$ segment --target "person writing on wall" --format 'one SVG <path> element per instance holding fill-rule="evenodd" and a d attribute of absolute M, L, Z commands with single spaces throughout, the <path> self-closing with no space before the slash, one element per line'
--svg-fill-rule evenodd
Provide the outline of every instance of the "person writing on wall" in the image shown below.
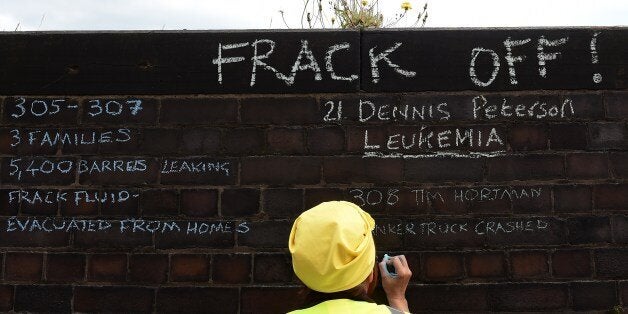
<path fill-rule="evenodd" d="M 382 284 L 390 306 L 376 304 L 369 297 L 377 282 L 376 254 L 372 233 L 375 223 L 372 217 L 355 204 L 343 201 L 332 201 L 322 203 L 302 213 L 294 222 L 289 239 L 289 249 L 292 256 L 293 271 L 308 289 L 305 308 L 291 312 L 295 314 L 318 313 L 396 313 L 409 312 L 408 304 L 404 294 L 412 274 L 403 255 L 386 258 L 377 265 L 382 278 Z M 393 265 L 395 270 L 388 270 Z"/>

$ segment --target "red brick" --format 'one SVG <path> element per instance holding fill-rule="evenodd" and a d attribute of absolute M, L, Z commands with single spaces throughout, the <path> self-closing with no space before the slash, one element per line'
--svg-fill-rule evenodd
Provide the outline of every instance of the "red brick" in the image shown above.
<path fill-rule="evenodd" d="M 152 312 L 155 294 L 153 289 L 138 287 L 76 287 L 74 293 L 74 298 L 73 307 L 74 311 L 83 312 Z"/>
<path fill-rule="evenodd" d="M 72 282 L 83 281 L 85 278 L 85 257 L 83 254 L 67 253 L 56 254 L 50 253 L 47 256 L 47 271 L 46 280 L 52 282 Z"/>
<path fill-rule="evenodd" d="M 312 189 L 306 189 L 304 197 L 304 208 L 307 209 L 311 208 L 323 202 L 337 200 L 342 200 L 346 196 L 346 192 L 344 189 L 332 188 L 314 188 Z"/>
<path fill-rule="evenodd" d="M 241 184 L 262 184 L 279 185 L 302 184 L 318 184 L 320 181 L 320 159 L 316 158 L 306 157 L 252 157 L 241 160 Z"/>
<path fill-rule="evenodd" d="M 239 301 L 239 288 L 207 288 L 185 287 L 165 287 L 158 289 L 156 299 L 156 312 L 179 312 L 183 311 L 191 313 L 211 312 L 218 313 L 237 313 Z"/>
<path fill-rule="evenodd" d="M 303 195 L 304 193 L 302 189 L 267 189 L 263 191 L 263 209 L 266 214 L 273 218 L 280 217 L 295 217 L 303 211 Z"/>
<path fill-rule="evenodd" d="M 516 214 L 551 214 L 552 210 L 551 186 L 529 186 L 531 187 L 521 186 L 519 192 L 520 198 L 514 195 L 512 202 L 513 212 Z M 536 190 L 540 191 L 539 195 L 535 197 L 532 190 Z M 528 193 L 528 197 L 521 191 L 524 190 Z"/>
<path fill-rule="evenodd" d="M 266 220 L 268 221 L 251 222 L 248 224 L 250 231 L 238 234 L 238 246 L 246 246 L 258 248 L 286 248 L 289 235 L 292 225 L 292 221 L 278 220 Z"/>
<path fill-rule="evenodd" d="M 231 129 L 225 132 L 223 139 L 223 146 L 227 155 L 234 156 L 261 155 L 265 149 L 265 140 L 263 130 L 252 128 L 244 128 L 242 129 Z"/>
<path fill-rule="evenodd" d="M 215 254 L 212 259 L 212 281 L 215 283 L 229 284 L 248 283 L 251 281 L 251 254 Z"/>
<path fill-rule="evenodd" d="M 41 281 L 43 266 L 43 254 L 39 253 L 7 252 L 5 258 L 5 280 L 10 281 L 26 281 L 37 282 Z"/>
<path fill-rule="evenodd" d="M 221 215 L 224 217 L 238 217 L 255 215 L 260 211 L 260 190 L 256 189 L 224 189 L 221 195 Z"/>
<path fill-rule="evenodd" d="M 605 217 L 576 217 L 574 218 L 570 218 L 567 222 L 567 226 L 569 230 L 569 243 L 574 244 L 603 243 L 608 243 L 612 242 L 612 237 L 609 218 Z"/>
<path fill-rule="evenodd" d="M 218 191 L 211 189 L 198 189 L 196 190 L 181 190 L 180 195 L 181 200 L 180 203 L 180 209 L 182 214 L 192 217 L 213 217 L 218 215 Z"/>
<path fill-rule="evenodd" d="M 179 143 L 180 153 L 188 155 L 209 155 L 218 153 L 221 147 L 220 132 L 218 129 L 197 128 L 188 128 L 181 130 L 181 142 Z"/>
<path fill-rule="evenodd" d="M 410 271 L 411 269 L 412 275 L 410 279 L 410 282 L 420 283 L 423 275 L 421 271 L 422 262 L 421 261 L 421 253 L 419 252 L 400 251 L 394 252 L 396 251 L 391 251 L 387 253 L 391 256 L 400 255 L 404 255 L 407 261 Z M 383 257 L 384 253 L 378 252 L 376 256 L 376 261 L 379 262 Z"/>
<path fill-rule="evenodd" d="M 5 154 L 17 154 L 18 149 L 15 148 L 20 148 L 20 146 L 26 146 L 19 143 L 17 147 L 13 147 L 10 145 L 15 144 L 16 140 L 12 138 L 13 134 L 12 135 L 12 129 L 8 128 L 0 128 L 0 153 Z M 19 137 L 22 143 L 22 136 L 20 132 Z"/>
<path fill-rule="evenodd" d="M 168 271 L 168 255 L 162 254 L 134 254 L 130 256 L 129 263 L 129 278 L 131 282 L 148 283 L 162 283 L 167 281 Z"/>
<path fill-rule="evenodd" d="M 14 310 L 17 312 L 36 312 L 59 313 L 67 313 L 71 312 L 71 303 L 73 295 L 72 290 L 72 286 L 48 285 L 43 286 L 29 285 L 22 286 L 16 286 L 15 291 Z"/>
<path fill-rule="evenodd" d="M 182 139 L 177 129 L 151 129 L 147 128 L 141 130 L 141 139 L 139 147 L 135 147 L 136 151 L 140 150 L 143 154 L 150 155 L 175 154 L 178 152 L 178 146 Z M 133 150 L 125 152 L 128 154 L 134 154 Z"/>
<path fill-rule="evenodd" d="M 314 98 L 310 97 L 291 96 L 289 97 L 264 97 L 246 98 L 242 99 L 241 108 L 241 118 L 243 123 L 248 124 L 296 125 L 299 125 L 320 122 L 318 108 Z"/>
<path fill-rule="evenodd" d="M 305 141 L 304 132 L 302 129 L 274 128 L 267 131 L 267 141 L 269 152 L 288 154 L 303 154 L 305 151 Z"/>
<path fill-rule="evenodd" d="M 587 149 L 587 128 L 585 124 L 579 123 L 571 123 L 567 124 L 563 123 L 564 124 L 550 124 L 550 145 L 552 149 L 558 150 Z"/>
<path fill-rule="evenodd" d="M 86 158 L 86 163 L 82 169 L 88 169 L 79 174 L 79 182 L 84 185 L 107 185 L 111 184 L 122 185 L 136 185 L 149 183 L 156 183 L 159 170 L 159 163 L 157 159 L 149 158 Z M 93 166 L 94 164 L 98 165 L 99 169 L 103 167 L 104 162 L 109 162 L 109 167 L 113 167 L 114 161 L 122 161 L 124 171 L 110 171 L 98 172 Z M 147 166 L 145 171 L 126 172 L 127 167 L 135 169 L 144 169 L 143 165 Z M 81 166 L 78 170 L 81 171 Z"/>
<path fill-rule="evenodd" d="M 608 310 L 619 304 L 616 294 L 616 284 L 613 282 L 570 282 L 570 287 L 573 303 L 572 309 L 577 311 L 604 310 Z"/>
<path fill-rule="evenodd" d="M 157 117 L 158 100 L 154 98 L 149 98 L 143 97 L 141 98 L 100 98 L 98 102 L 94 102 L 95 98 L 88 98 L 83 100 L 81 104 L 83 111 L 82 122 L 93 124 L 155 124 Z M 123 105 L 123 110 L 119 115 L 103 114 L 93 115 L 102 111 L 106 113 L 108 101 L 115 101 Z M 141 109 L 134 114 L 130 108 L 136 106 L 135 100 L 141 100 Z M 116 103 L 110 103 L 109 110 L 115 112 L 120 109 Z"/>
<path fill-rule="evenodd" d="M 178 194 L 176 190 L 170 190 L 152 189 L 150 190 L 146 190 L 141 192 L 140 202 L 142 215 L 178 215 Z"/>
<path fill-rule="evenodd" d="M 628 243 L 628 216 L 613 216 L 611 222 L 612 223 L 613 237 L 615 243 Z"/>
<path fill-rule="evenodd" d="M 604 95 L 604 99 L 606 104 L 607 118 L 617 118 L 619 119 L 624 118 L 628 118 L 628 92 L 611 92 Z"/>
<path fill-rule="evenodd" d="M 545 125 L 535 124 L 520 124 L 512 126 L 509 130 L 508 142 L 513 151 L 524 151 L 543 150 L 548 148 L 548 132 Z"/>
<path fill-rule="evenodd" d="M 19 248 L 28 247 L 65 247 L 69 246 L 70 233 L 62 231 L 44 232 L 46 231 L 20 232 L 7 232 L 5 228 L 0 228 L 0 247 L 21 247 Z M 19 220 L 23 223 L 26 220 Z M 14 220 L 12 223 L 16 223 Z"/>
<path fill-rule="evenodd" d="M 1 285 L 0 288 L 0 311 L 4 311 L 8 312 L 13 309 L 14 287 L 12 286 L 5 285 Z"/>
<path fill-rule="evenodd" d="M 101 214 L 107 216 L 135 216 L 139 215 L 139 209 L 140 191 L 135 189 L 128 190 L 130 198 L 122 203 L 114 201 L 110 196 L 106 201 L 102 203 Z M 103 192 L 110 195 L 117 192 L 117 190 L 106 190 Z"/>
<path fill-rule="evenodd" d="M 628 276 L 628 249 L 599 249 L 595 251 L 595 265 L 597 276 L 600 277 L 624 279 Z"/>
<path fill-rule="evenodd" d="M 609 158 L 611 165 L 610 169 L 614 177 L 619 178 L 624 178 L 624 179 L 628 178 L 628 153 L 624 152 L 619 152 L 615 153 L 611 153 Z"/>
<path fill-rule="evenodd" d="M 253 278 L 255 283 L 288 283 L 292 281 L 293 277 L 293 270 L 290 255 L 281 253 L 259 253 L 254 255 L 254 273 Z"/>
<path fill-rule="evenodd" d="M 504 277 L 506 272 L 506 265 L 504 256 L 502 253 L 492 252 L 487 252 L 483 253 L 475 253 L 467 255 L 466 259 L 467 261 L 468 276 L 472 277 L 489 278 Z"/>
<path fill-rule="evenodd" d="M 403 180 L 403 160 L 397 159 L 380 159 L 356 157 L 330 157 L 324 159 L 323 168 L 324 178 L 327 183 L 360 183 L 365 182 L 376 183 L 395 183 Z"/>
<path fill-rule="evenodd" d="M 584 277 L 589 277 L 592 275 L 591 264 L 591 259 L 589 251 L 583 250 L 558 250 L 552 254 L 552 268 L 554 277 L 561 278 Z"/>
<path fill-rule="evenodd" d="M 126 280 L 127 270 L 127 256 L 124 254 L 92 254 L 88 260 L 88 280 L 91 281 L 118 282 Z"/>
<path fill-rule="evenodd" d="M 545 277 L 549 274 L 549 270 L 547 253 L 543 251 L 514 251 L 510 253 L 510 260 L 511 272 L 514 278 L 525 279 L 532 278 Z"/>
<path fill-rule="evenodd" d="M 237 122 L 238 106 L 237 99 L 233 98 L 215 97 L 208 98 L 204 97 L 196 98 L 166 98 L 161 100 L 161 111 L 159 120 L 161 124 L 191 125 L 196 124 L 206 124 L 210 125 L 232 123 Z"/>
<path fill-rule="evenodd" d="M 18 196 L 19 194 L 19 190 L 12 190 L 4 189 L 0 191 L 0 215 L 9 216 L 16 216 L 19 210 L 20 204 Z"/>
<path fill-rule="evenodd" d="M 488 180 L 493 181 L 528 180 L 535 179 L 560 179 L 564 177 L 563 163 L 563 159 L 562 155 L 527 155 L 523 156 L 509 156 L 492 158 L 487 161 L 488 171 Z"/>
<path fill-rule="evenodd" d="M 286 313 L 293 310 L 302 309 L 302 301 L 299 295 L 299 288 L 291 287 L 253 287 L 251 288 L 243 288 L 241 298 L 241 313 Z"/>
<path fill-rule="evenodd" d="M 464 268 L 462 255 L 455 253 L 426 253 L 424 257 L 424 271 L 425 277 L 429 280 L 446 281 L 459 279 L 464 276 Z"/>
<path fill-rule="evenodd" d="M 569 296 L 567 286 L 563 284 L 553 284 L 532 283 L 528 284 L 509 284 L 495 285 L 491 286 L 488 294 L 489 302 L 489 308 L 493 311 L 541 311 L 558 310 L 567 308 L 569 301 Z"/>
<path fill-rule="evenodd" d="M 490 309 L 487 304 L 487 299 L 488 295 L 486 286 L 474 285 L 441 285 L 443 284 L 434 285 L 424 284 L 419 286 L 409 286 L 407 292 L 407 299 L 411 310 L 416 312 L 439 311 L 449 312 L 470 311 L 484 312 Z"/>
<path fill-rule="evenodd" d="M 589 147 L 595 149 L 624 149 L 628 148 L 628 127 L 625 123 L 613 122 L 598 122 L 589 124 Z"/>
<path fill-rule="evenodd" d="M 78 248 L 90 249 L 93 248 L 132 248 L 147 247 L 152 245 L 152 234 L 149 232 L 132 232 L 133 226 L 133 222 L 127 220 L 124 225 L 129 228 L 123 233 L 121 233 L 119 228 L 113 227 L 106 230 L 94 232 L 95 231 L 76 231 L 75 234 L 74 246 Z M 139 220 L 137 224 L 139 226 L 149 225 L 148 221 Z M 97 230 L 98 226 L 96 223 L 94 229 Z M 156 226 L 153 222 L 150 226 Z"/>
<path fill-rule="evenodd" d="M 566 159 L 566 169 L 568 178 L 579 179 L 604 179 L 609 177 L 608 163 L 606 154 L 600 153 L 578 153 L 576 154 L 567 154 Z"/>
<path fill-rule="evenodd" d="M 321 128 L 309 129 L 307 133 L 307 145 L 309 153 L 313 155 L 331 155 L 339 153 L 345 150 L 345 134 L 343 129 L 339 127 L 327 127 Z"/>
<path fill-rule="evenodd" d="M 210 261 L 207 255 L 193 254 L 179 254 L 171 256 L 170 275 L 170 281 L 177 282 L 207 282 L 209 278 Z"/>
<path fill-rule="evenodd" d="M 572 101 L 573 110 L 575 114 L 575 119 L 589 120 L 600 119 L 600 120 L 604 118 L 604 106 L 603 102 L 602 95 L 597 93 L 591 93 L 586 91 L 584 92 L 580 92 L 572 93 L 564 95 L 561 100 L 563 103 L 568 99 Z M 566 109 L 566 112 L 569 112 L 569 109 Z"/>
<path fill-rule="evenodd" d="M 464 159 L 435 158 L 431 159 L 427 159 L 405 160 L 405 171 L 404 178 L 406 181 L 419 182 L 423 183 L 428 182 L 459 181 L 482 181 L 484 172 L 483 165 L 483 161 L 479 159 Z"/>
<path fill-rule="evenodd" d="M 620 285 L 620 293 L 621 299 L 623 302 L 623 304 L 628 304 L 628 282 L 622 282 Z"/>
<path fill-rule="evenodd" d="M 595 186 L 593 191 L 595 209 L 600 210 L 621 210 L 625 211 L 628 210 L 628 184 L 620 184 L 616 185 L 603 185 Z"/>
<path fill-rule="evenodd" d="M 553 188 L 554 198 L 554 210 L 559 213 L 584 213 L 592 211 L 592 194 L 591 187 L 582 185 L 560 185 Z"/>

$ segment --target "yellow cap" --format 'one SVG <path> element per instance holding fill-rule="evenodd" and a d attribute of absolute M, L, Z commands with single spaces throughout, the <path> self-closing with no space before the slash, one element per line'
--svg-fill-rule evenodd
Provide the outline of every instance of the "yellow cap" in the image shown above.
<path fill-rule="evenodd" d="M 375 248 L 372 233 L 375 223 L 371 216 L 355 204 L 344 201 L 333 201 L 322 203 L 304 212 L 295 220 L 290 234 L 289 249 L 291 253 L 294 272 L 303 283 L 311 289 L 320 292 L 329 293 L 347 290 L 357 286 L 365 280 L 373 270 L 375 259 Z"/>

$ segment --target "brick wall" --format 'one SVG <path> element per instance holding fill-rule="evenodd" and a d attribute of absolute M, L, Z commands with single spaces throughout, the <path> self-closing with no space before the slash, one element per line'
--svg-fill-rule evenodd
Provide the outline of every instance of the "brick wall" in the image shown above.
<path fill-rule="evenodd" d="M 293 220 L 300 212 L 326 200 L 352 200 L 376 217 L 375 237 L 378 253 L 406 254 L 414 274 L 407 295 L 412 311 L 595 311 L 628 304 L 628 29 L 552 29 L 212 32 L 1 33 L 0 62 L 0 282 L 0 311 L 149 311 L 280 312 L 299 307 L 298 288 L 285 243 Z"/>

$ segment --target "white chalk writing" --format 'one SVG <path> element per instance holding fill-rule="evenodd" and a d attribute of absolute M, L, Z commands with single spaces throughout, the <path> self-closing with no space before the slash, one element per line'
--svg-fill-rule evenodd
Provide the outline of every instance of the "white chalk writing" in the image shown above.
<path fill-rule="evenodd" d="M 502 98 L 502 101 L 494 104 L 490 104 L 484 95 L 474 96 L 472 101 L 473 105 L 473 115 L 474 119 L 521 118 L 537 119 L 538 120 L 556 118 L 569 119 L 575 115 L 572 99 L 567 98 L 560 104 L 551 104 L 541 101 L 535 101 L 531 103 L 519 103 L 511 104 L 508 98 Z"/>
<path fill-rule="evenodd" d="M 500 70 L 500 56 L 495 50 L 484 47 L 476 47 L 471 50 L 471 56 L 469 64 L 469 76 L 473 84 L 480 87 L 486 87 L 491 85 L 495 80 Z M 567 43 L 570 37 L 563 37 L 556 39 L 548 39 L 544 36 L 540 36 L 537 40 L 536 53 L 539 77 L 543 78 L 547 78 L 548 69 L 547 68 L 547 62 L 559 59 L 561 56 L 561 52 L 546 52 L 546 47 L 555 48 Z M 531 38 L 515 39 L 508 37 L 503 42 L 503 46 L 506 51 L 504 58 L 507 64 L 509 81 L 510 85 L 518 85 L 519 81 L 516 70 L 517 64 L 522 63 L 526 60 L 527 56 L 524 54 L 515 54 L 514 50 L 519 47 L 529 44 L 532 40 Z M 481 54 L 489 54 L 492 61 L 492 67 L 490 77 L 483 79 L 478 78 L 477 62 Z"/>
<path fill-rule="evenodd" d="M 380 75 L 379 70 L 378 63 L 383 60 L 397 73 L 405 77 L 415 77 L 417 72 L 408 70 L 402 69 L 399 65 L 395 64 L 390 60 L 388 56 L 402 45 L 402 42 L 397 42 L 391 47 L 376 55 L 374 54 L 374 50 L 378 47 L 375 46 L 369 50 L 370 63 L 371 67 L 372 83 L 378 83 L 380 79 Z"/>
<path fill-rule="evenodd" d="M 37 118 L 54 116 L 65 110 L 72 110 L 76 111 L 78 108 L 78 104 L 69 102 L 65 99 L 38 99 L 28 100 L 23 97 L 14 98 L 17 103 L 13 104 L 14 107 L 10 116 L 13 119 L 19 119 L 26 116 L 29 116 Z"/>
<path fill-rule="evenodd" d="M 211 235 L 215 233 L 248 233 L 251 229 L 248 222 L 219 221 L 215 222 L 199 221 L 173 221 L 151 220 L 139 218 L 128 218 L 120 220 L 96 219 L 86 219 L 74 217 L 61 218 L 55 217 L 47 217 L 43 218 L 33 217 L 19 217 L 13 216 L 6 219 L 5 226 L 5 232 L 103 232 L 116 231 L 122 234 L 135 233 L 181 233 L 187 235 Z"/>
<path fill-rule="evenodd" d="M 17 179 L 18 181 L 22 179 L 24 173 L 30 174 L 32 178 L 40 175 L 45 175 L 57 173 L 66 174 L 74 170 L 75 164 L 75 160 L 56 160 L 37 158 L 24 159 L 20 158 L 11 158 L 9 162 L 9 175 Z"/>
<path fill-rule="evenodd" d="M 442 221 L 417 221 L 401 223 L 392 223 L 376 224 L 373 233 L 375 236 L 382 235 L 406 235 L 422 237 L 445 237 L 449 235 L 464 234 L 479 236 L 497 236 L 515 233 L 522 233 L 529 234 L 542 232 L 550 229 L 550 224 L 548 220 L 543 218 L 512 219 L 504 218 L 495 218 L 482 220 L 472 219 L 454 222 Z"/>
<path fill-rule="evenodd" d="M 124 128 L 122 129 L 97 131 L 89 130 L 85 130 L 81 131 L 75 130 L 68 131 L 42 130 L 20 131 L 20 129 L 14 129 L 10 130 L 12 140 L 11 145 L 13 147 L 23 144 L 31 146 L 40 146 L 55 147 L 59 144 L 72 146 L 89 145 L 93 145 L 103 143 L 123 143 L 131 140 L 131 130 Z"/>
<path fill-rule="evenodd" d="M 132 115 L 137 115 L 142 109 L 142 101 L 138 99 L 132 99 L 124 101 L 120 101 L 112 100 L 106 101 L 98 99 L 88 100 L 89 107 L 85 109 L 87 110 L 87 114 L 91 117 L 95 117 L 103 115 L 118 116 L 127 111 Z"/>
<path fill-rule="evenodd" d="M 109 159 L 104 159 L 102 160 L 79 160 L 78 169 L 79 174 L 87 173 L 87 174 L 111 172 L 125 173 L 142 172 L 147 171 L 147 161 L 144 159 L 133 159 L 129 160 Z"/>
<path fill-rule="evenodd" d="M 193 160 L 174 160 L 166 159 L 162 161 L 161 174 L 180 173 L 209 173 L 213 172 L 222 174 L 226 176 L 230 176 L 230 171 L 231 163 L 227 161 L 215 161 Z"/>
<path fill-rule="evenodd" d="M 462 188 L 455 187 L 447 188 L 392 187 L 386 188 L 353 188 L 348 191 L 351 200 L 360 206 L 368 207 L 373 206 L 386 205 L 393 207 L 400 205 L 406 206 L 413 202 L 416 207 L 415 209 L 431 206 L 436 203 L 444 204 L 450 201 L 454 203 L 462 203 L 485 202 L 504 200 L 515 201 L 525 199 L 538 199 L 542 197 L 543 193 L 543 187 L 515 186 L 483 186 L 485 187 Z"/>
<path fill-rule="evenodd" d="M 76 206 L 80 203 L 122 203 L 127 201 L 132 198 L 139 198 L 139 193 L 126 190 L 100 192 L 100 191 L 77 190 L 71 191 L 60 190 L 56 191 L 46 190 L 10 190 L 8 193 L 8 200 L 9 204 L 27 203 L 32 205 L 43 204 L 52 204 L 66 202 L 73 202 Z"/>

